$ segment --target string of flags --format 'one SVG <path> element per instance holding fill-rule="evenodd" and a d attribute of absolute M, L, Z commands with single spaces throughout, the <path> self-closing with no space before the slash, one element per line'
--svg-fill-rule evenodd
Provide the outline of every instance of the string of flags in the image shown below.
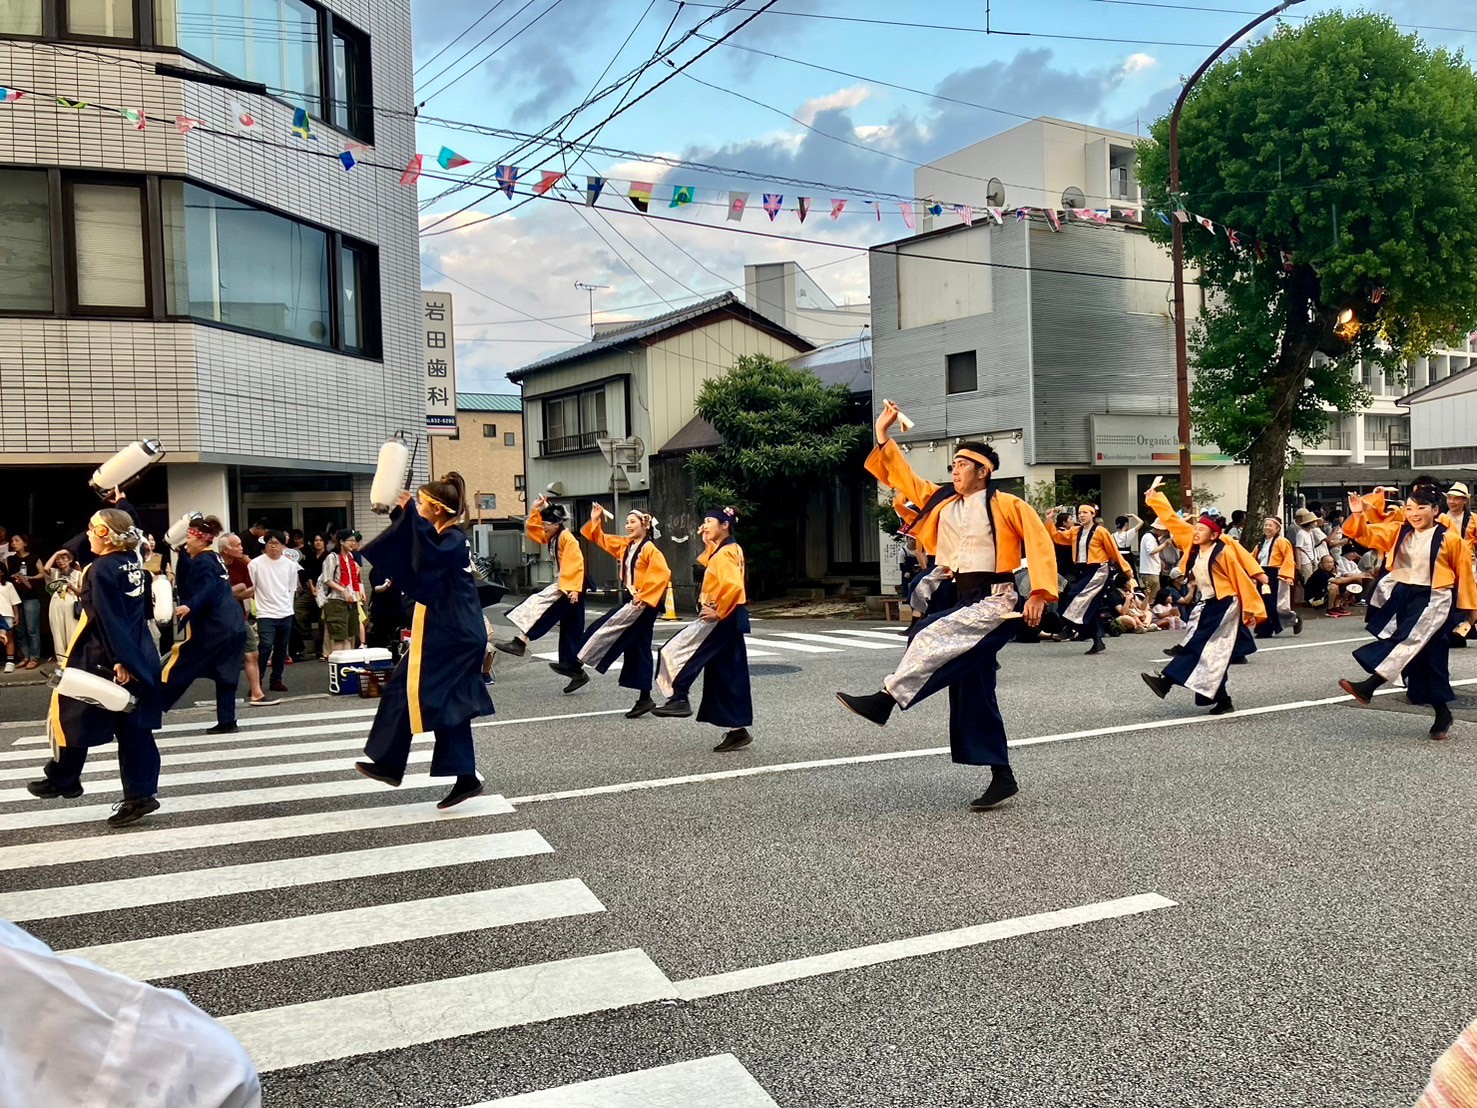
<path fill-rule="evenodd" d="M 1107 225 L 1111 220 L 1135 225 L 1152 216 L 1167 225 L 1195 223 L 1213 236 L 1224 236 L 1228 247 L 1235 252 L 1251 251 L 1260 262 L 1274 255 L 1283 270 L 1291 272 L 1296 261 L 1292 251 L 1182 208 L 1144 210 L 1136 206 L 1114 206 L 1107 208 L 1003 207 L 939 202 L 932 197 L 895 203 L 904 225 L 910 230 L 916 229 L 918 207 L 937 220 L 948 211 L 969 227 L 979 218 L 1001 226 L 1011 213 L 1021 223 L 1039 215 L 1053 232 L 1061 232 L 1064 220 Z M 615 186 L 626 185 L 624 197 L 638 213 L 649 214 L 658 187 L 653 183 L 587 175 L 582 190 L 561 171 L 540 170 L 538 181 L 527 187 L 528 195 L 546 198 L 557 189 L 567 197 L 582 195 L 585 206 L 593 206 Z M 0 85 L 0 104 L 52 100 L 58 107 L 79 112 L 90 109 L 115 115 L 138 131 L 146 130 L 150 119 L 142 108 L 113 107 L 58 95 L 51 97 L 27 90 Z M 749 212 L 751 193 L 738 190 L 717 191 L 714 200 L 700 199 L 698 194 L 716 191 L 676 182 L 666 198 L 669 210 L 697 205 L 725 207 L 727 221 L 741 222 Z M 792 196 L 793 206 L 786 206 L 786 193 L 762 193 L 761 207 L 772 223 L 788 210 L 803 224 L 811 214 L 815 196 Z M 243 103 L 233 98 L 228 104 L 234 127 L 245 133 L 266 133 L 263 122 Z M 510 199 L 518 194 L 523 172 L 519 166 L 496 164 L 493 176 L 497 189 Z M 294 107 L 288 135 L 304 142 L 319 142 L 307 109 Z M 345 139 L 337 158 L 346 173 L 352 171 L 372 148 L 366 144 Z M 399 185 L 415 187 L 423 173 L 426 155 L 415 152 L 401 172 Z M 443 145 L 433 159 L 447 172 L 474 164 L 472 160 Z M 182 138 L 198 128 L 217 134 L 205 119 L 177 114 L 173 124 Z M 837 222 L 852 202 L 851 198 L 829 197 L 829 220 Z M 878 222 L 884 218 L 884 201 L 864 200 Z"/>

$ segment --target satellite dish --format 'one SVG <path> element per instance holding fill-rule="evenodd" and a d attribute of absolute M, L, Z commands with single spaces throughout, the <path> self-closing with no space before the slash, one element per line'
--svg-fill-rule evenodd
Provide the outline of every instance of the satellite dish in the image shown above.
<path fill-rule="evenodd" d="M 1064 191 L 1061 198 L 1063 207 L 1071 209 L 1083 209 L 1087 207 L 1085 195 L 1081 189 L 1075 186 L 1071 186 Z"/>
<path fill-rule="evenodd" d="M 992 206 L 999 207 L 1004 207 L 1006 202 L 1005 197 L 1005 189 L 1003 183 L 997 178 L 992 177 L 987 183 L 987 203 Z"/>

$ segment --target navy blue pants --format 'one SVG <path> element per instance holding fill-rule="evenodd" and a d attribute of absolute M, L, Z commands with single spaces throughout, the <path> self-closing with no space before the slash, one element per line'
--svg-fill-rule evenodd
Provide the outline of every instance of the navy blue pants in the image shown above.
<path fill-rule="evenodd" d="M 703 696 L 695 719 L 699 721 L 731 729 L 750 726 L 753 722 L 752 694 L 740 614 L 743 608 L 719 622 L 673 679 L 673 698 L 686 699 L 699 674 L 704 674 Z"/>
<path fill-rule="evenodd" d="M 644 693 L 652 691 L 654 675 L 654 661 L 652 652 L 654 624 L 659 615 L 656 608 L 647 606 L 635 622 L 623 632 L 594 667 L 601 674 L 605 674 L 618 657 L 623 661 L 618 685 Z M 621 612 L 624 606 L 619 606 L 604 615 L 590 627 L 585 637 L 588 642 L 612 617 Z"/>
<path fill-rule="evenodd" d="M 270 662 L 270 680 L 273 684 L 282 682 L 289 649 L 289 642 L 293 626 L 293 617 L 288 616 L 274 619 L 258 617 L 257 625 L 259 634 L 259 656 L 262 673 L 265 677 Z"/>
<path fill-rule="evenodd" d="M 1255 643 L 1243 623 L 1238 625 L 1228 653 L 1218 633 L 1233 609 L 1240 613 L 1235 596 L 1204 601 L 1194 633 L 1182 644 L 1184 652 L 1174 657 L 1161 673 L 1173 683 L 1193 690 L 1198 705 L 1207 706 L 1226 695 L 1228 667 L 1232 658 L 1255 652 Z M 1213 684 L 1213 691 L 1206 691 Z"/>
<path fill-rule="evenodd" d="M 547 609 L 527 632 L 528 641 L 535 641 L 557 626 L 559 631 L 558 644 L 558 661 L 563 667 L 582 668 L 578 655 L 585 637 L 585 611 L 584 594 L 580 593 L 580 601 L 572 603 L 565 594 Z"/>
<path fill-rule="evenodd" d="M 379 767 L 397 777 L 403 777 L 408 762 L 413 735 L 411 728 L 407 691 L 407 661 L 401 661 L 383 691 L 365 748 L 365 755 Z M 471 718 L 459 723 L 435 729 L 430 777 L 446 777 L 473 775 L 476 771 Z"/>
<path fill-rule="evenodd" d="M 133 712 L 107 712 L 68 698 L 60 698 L 64 730 L 74 735 L 85 731 L 90 739 L 106 734 L 117 742 L 119 771 L 125 800 L 153 797 L 157 791 L 160 772 L 160 756 L 152 729 L 139 725 Z M 47 779 L 64 792 L 79 786 L 89 747 L 75 743 L 62 747 L 54 758 L 46 763 L 43 771 Z"/>
<path fill-rule="evenodd" d="M 202 643 L 188 634 L 177 644 L 166 665 L 161 688 L 161 710 L 166 712 L 172 709 L 198 679 L 211 678 L 216 687 L 217 721 L 223 725 L 236 722 L 236 700 L 246 638 L 244 630 L 224 642 Z"/>
<path fill-rule="evenodd" d="M 1403 664 L 1399 674 L 1403 678 L 1411 703 L 1434 706 L 1456 700 L 1449 673 L 1450 631 L 1458 617 L 1451 602 L 1455 596 L 1439 597 L 1428 587 L 1397 583 L 1384 604 L 1367 608 L 1366 625 L 1372 634 L 1381 635 L 1393 628 L 1389 635 L 1359 647 L 1352 655 L 1366 672 L 1390 680 L 1391 666 L 1383 664 L 1398 652 L 1393 664 Z"/>
<path fill-rule="evenodd" d="M 1005 620 L 985 635 L 967 652 L 945 663 L 935 671 L 912 701 L 909 707 L 947 687 L 949 695 L 949 732 L 952 761 L 958 764 L 1009 766 L 1009 758 L 1006 733 L 996 694 L 999 651 L 1016 637 L 1018 629 L 1014 620 Z M 921 622 L 929 622 L 944 618 L 951 614 L 951 609 L 934 613 Z"/>
<path fill-rule="evenodd" d="M 1078 578 L 1064 589 L 1058 607 L 1062 624 L 1069 628 L 1076 628 L 1085 637 L 1090 636 L 1095 645 L 1102 645 L 1104 637 L 1103 602 L 1107 589 L 1111 586 L 1113 570 L 1109 568 L 1108 577 L 1097 591 L 1097 595 L 1088 604 L 1081 622 L 1076 623 L 1065 618 L 1065 614 L 1079 593 L 1092 586 L 1093 579 L 1101 568 L 1099 564 L 1075 564 Z"/>

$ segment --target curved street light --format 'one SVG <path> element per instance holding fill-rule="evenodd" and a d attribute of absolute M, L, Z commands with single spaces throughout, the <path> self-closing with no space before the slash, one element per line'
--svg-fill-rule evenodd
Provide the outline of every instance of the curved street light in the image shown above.
<path fill-rule="evenodd" d="M 1173 269 L 1173 310 L 1175 329 L 1180 484 L 1184 509 L 1191 507 L 1192 462 L 1190 452 L 1191 430 L 1190 422 L 1187 337 L 1185 316 L 1183 224 L 1176 218 L 1171 220 Z M 1172 111 L 1169 130 L 1169 155 L 1170 169 L 1169 198 L 1176 201 L 1180 185 L 1179 162 L 1179 121 L 1187 97 L 1198 81 L 1226 50 L 1262 23 L 1304 0 L 1285 0 L 1245 25 L 1210 54 L 1186 81 Z"/>

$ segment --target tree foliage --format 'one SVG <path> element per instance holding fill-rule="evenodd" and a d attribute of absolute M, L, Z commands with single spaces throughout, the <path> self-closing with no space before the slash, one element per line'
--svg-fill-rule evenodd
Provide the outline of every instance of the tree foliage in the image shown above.
<path fill-rule="evenodd" d="M 866 417 L 845 385 L 826 386 L 809 370 L 798 369 L 763 355 L 742 355 L 729 374 L 706 381 L 697 398 L 696 411 L 720 433 L 724 445 L 713 450 L 694 452 L 688 460 L 700 506 L 732 504 L 741 515 L 740 531 L 751 578 L 757 591 L 792 576 L 797 564 L 803 565 L 800 544 L 802 518 L 811 490 L 831 487 L 840 471 L 859 462 L 857 456 L 868 435 Z"/>
<path fill-rule="evenodd" d="M 1276 513 L 1292 435 L 1316 444 L 1327 433 L 1327 410 L 1356 411 L 1369 403 L 1351 370 L 1360 357 L 1393 367 L 1453 339 L 1477 321 L 1477 226 L 1466 214 L 1477 191 L 1477 78 L 1460 54 L 1428 47 L 1381 15 L 1332 13 L 1278 31 L 1212 67 L 1187 99 L 1180 125 L 1181 195 L 1169 197 L 1168 115 L 1152 126 L 1153 141 L 1139 147 L 1139 174 L 1150 208 L 1185 208 L 1246 233 L 1241 251 L 1190 223 L 1184 229 L 1186 258 L 1199 267 L 1209 303 L 1193 335 L 1196 375 L 1191 411 L 1197 431 L 1252 467 L 1249 506 L 1256 514 Z M 1148 233 L 1166 243 L 1171 229 L 1150 219 Z M 1255 238 L 1269 244 L 1263 261 L 1251 250 Z M 1285 270 L 1278 249 L 1291 251 L 1294 265 Z"/>

